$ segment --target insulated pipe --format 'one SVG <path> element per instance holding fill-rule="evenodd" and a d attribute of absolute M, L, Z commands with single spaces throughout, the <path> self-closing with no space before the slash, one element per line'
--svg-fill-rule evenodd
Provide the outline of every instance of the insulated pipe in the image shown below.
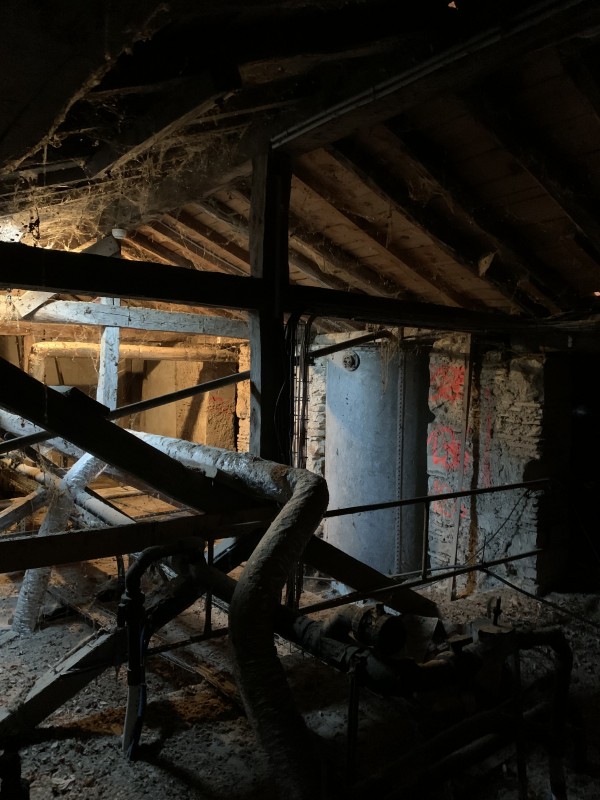
<path fill-rule="evenodd" d="M 75 491 L 74 498 L 75 504 L 83 508 L 108 525 L 134 524 L 135 520 L 88 493 L 85 489 L 79 488 Z M 16 472 L 30 478 L 52 490 L 58 491 L 61 484 L 60 478 L 46 471 L 20 463 L 15 468 Z"/>
<path fill-rule="evenodd" d="M 406 633 L 402 617 L 384 613 L 382 604 L 378 604 L 365 607 L 350 606 L 332 615 L 323 625 L 322 635 L 331 638 L 344 642 L 350 641 L 349 634 L 353 635 L 356 642 L 365 646 L 372 647 L 382 655 L 390 655 L 399 651 L 402 647 L 406 637 Z"/>
<path fill-rule="evenodd" d="M 75 503 L 75 498 L 85 485 L 102 472 L 105 465 L 90 454 L 84 454 L 57 485 L 57 492 L 50 504 L 39 530 L 38 535 L 42 536 L 49 535 L 56 531 L 65 529 Z M 27 570 L 20 589 L 13 619 L 12 629 L 21 635 L 30 633 L 35 629 L 43 600 L 53 568 L 47 567 L 42 569 Z"/>
<path fill-rule="evenodd" d="M 328 494 L 325 479 L 307 471 L 283 466 L 245 453 L 237 453 L 150 434 L 134 434 L 185 464 L 211 465 L 228 474 L 247 489 L 263 497 L 284 505 L 249 558 L 234 592 L 229 611 L 229 624 L 236 678 L 249 719 L 272 763 L 282 794 L 290 800 L 314 800 L 322 795 L 320 765 L 321 757 L 314 738 L 296 709 L 283 669 L 277 657 L 273 641 L 276 617 L 282 591 L 289 576 L 321 519 L 328 503 Z"/>
<path fill-rule="evenodd" d="M 237 352 L 223 348 L 218 350 L 207 347 L 167 347 L 131 344 L 122 344 L 119 349 L 119 359 L 137 359 L 151 361 L 175 360 L 182 361 L 227 361 L 238 362 Z M 100 345 L 93 343 L 65 342 L 40 342 L 33 345 L 30 351 L 29 374 L 37 379 L 44 382 L 45 366 L 45 360 L 50 357 L 55 358 L 65 357 L 70 358 L 99 358 Z"/>

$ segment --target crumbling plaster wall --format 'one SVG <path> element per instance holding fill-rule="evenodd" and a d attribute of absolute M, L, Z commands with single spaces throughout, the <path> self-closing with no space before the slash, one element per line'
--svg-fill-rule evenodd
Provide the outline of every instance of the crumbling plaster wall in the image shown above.
<path fill-rule="evenodd" d="M 235 450 L 235 410 L 236 386 L 225 387 L 142 412 L 132 422 L 133 429 Z M 148 399 L 231 374 L 232 364 L 227 362 L 165 361 L 142 362 L 141 400 Z"/>
<path fill-rule="evenodd" d="M 250 381 L 245 381 L 237 384 L 236 405 L 237 430 L 236 445 L 235 449 L 241 452 L 249 452 L 250 444 Z M 239 350 L 239 355 L 238 368 L 241 373 L 250 369 L 250 348 L 248 344 L 241 344 Z"/>
<path fill-rule="evenodd" d="M 121 426 L 230 449 L 236 449 L 236 386 L 232 385 L 126 417 L 117 422 Z M 144 361 L 140 359 L 121 359 L 118 368 L 118 406 L 155 397 L 230 374 L 236 368 L 233 362 L 167 361 Z M 47 357 L 44 362 L 44 382 L 51 386 L 74 386 L 94 397 L 98 380 L 98 359 L 81 357 Z M 0 355 L 19 367 L 22 363 L 22 337 L 0 336 Z"/>

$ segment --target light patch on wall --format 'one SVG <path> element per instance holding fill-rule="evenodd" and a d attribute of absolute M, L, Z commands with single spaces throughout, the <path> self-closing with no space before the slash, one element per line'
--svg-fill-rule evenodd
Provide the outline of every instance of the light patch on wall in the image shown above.
<path fill-rule="evenodd" d="M 0 218 L 0 241 L 7 242 L 20 242 L 23 236 L 26 231 L 25 227 L 16 222 L 12 216 Z"/>
<path fill-rule="evenodd" d="M 483 277 L 486 273 L 491 265 L 495 255 L 494 251 L 486 254 L 479 258 L 478 265 L 478 273 L 480 277 Z"/>

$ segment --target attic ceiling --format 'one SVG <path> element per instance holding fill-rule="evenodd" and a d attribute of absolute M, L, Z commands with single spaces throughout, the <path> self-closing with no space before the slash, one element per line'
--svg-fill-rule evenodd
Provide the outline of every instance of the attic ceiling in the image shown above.
<path fill-rule="evenodd" d="M 145 1 L 114 5 L 90 1 L 83 16 L 76 3 L 55 2 L 53 15 L 34 2 L 8 3 L 2 34 L 0 96 L 0 216 L 11 222 L 24 243 L 59 249 L 80 249 L 117 226 L 128 231 L 121 253 L 128 258 L 238 275 L 249 275 L 248 237 L 252 157 L 270 146 L 290 153 L 293 171 L 290 216 L 290 282 L 473 311 L 596 325 L 600 271 L 600 6 L 590 0 L 532 3 L 477 0 L 404 4 L 382 0 L 196 3 L 177 0 L 168 4 Z"/>

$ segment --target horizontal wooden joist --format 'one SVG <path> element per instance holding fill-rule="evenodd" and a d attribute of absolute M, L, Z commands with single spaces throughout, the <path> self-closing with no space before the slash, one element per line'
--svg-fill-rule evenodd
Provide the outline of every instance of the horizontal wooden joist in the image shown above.
<path fill-rule="evenodd" d="M 250 278 L 196 271 L 146 262 L 125 262 L 92 255 L 48 250 L 0 242 L 0 287 L 75 292 L 91 295 L 151 299 L 187 304 L 244 309 L 262 309 L 264 302 L 262 279 Z M 284 311 L 386 324 L 415 326 L 442 330 L 503 332 L 528 328 L 527 321 L 515 317 L 477 312 L 425 303 L 415 303 L 323 288 L 289 286 L 283 299 Z"/>
<path fill-rule="evenodd" d="M 30 534 L 4 535 L 0 541 L 0 572 L 5 573 L 112 556 L 139 551 L 152 546 L 172 543 L 178 540 L 194 537 L 207 540 L 240 535 L 269 524 L 277 512 L 274 508 L 264 508 L 244 510 L 227 514 L 209 514 L 116 526 L 91 530 L 66 532 L 40 537 Z"/>
<path fill-rule="evenodd" d="M 97 303 L 70 301 L 51 301 L 27 316 L 28 323 L 103 326 L 154 331 L 169 331 L 188 335 L 193 334 L 243 339 L 248 337 L 247 323 L 241 320 L 232 320 L 221 317 L 187 313 L 168 312 L 136 307 L 102 305 Z M 20 322 L 13 306 L 14 300 L 0 298 L 0 323 Z"/>
<path fill-rule="evenodd" d="M 260 308 L 262 303 L 260 282 L 254 279 L 156 264 L 151 262 L 123 261 L 86 253 L 74 253 L 30 247 L 26 245 L 0 242 L 0 287 L 29 289 L 57 292 L 65 291 L 96 296 L 105 296 L 173 302 L 189 305 L 217 306 L 227 308 Z"/>
<path fill-rule="evenodd" d="M 149 299 L 186 304 L 243 309 L 262 309 L 264 302 L 261 279 L 204 272 L 146 262 L 123 261 L 94 255 L 47 250 L 16 244 L 0 242 L 0 287 L 75 292 L 89 295 Z M 316 287 L 288 286 L 283 299 L 284 311 L 318 315 L 323 317 L 399 326 L 403 325 L 440 330 L 528 334 L 541 340 L 553 333 L 562 333 L 561 323 L 493 313 L 489 313 Z"/>

